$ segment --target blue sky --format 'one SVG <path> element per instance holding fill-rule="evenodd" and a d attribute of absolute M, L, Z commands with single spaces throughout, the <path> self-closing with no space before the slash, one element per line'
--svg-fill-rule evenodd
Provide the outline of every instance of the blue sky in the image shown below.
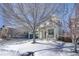
<path fill-rule="evenodd" d="M 2 17 L 0 15 L 0 28 L 1 28 L 4 22 L 3 21 Z"/>
<path fill-rule="evenodd" d="M 72 12 L 74 4 L 72 3 L 68 4 L 68 6 L 69 10 L 67 15 L 63 17 L 63 21 L 64 20 L 66 21 L 62 23 L 66 25 L 63 25 L 63 27 L 65 31 L 69 31 L 68 25 L 69 24 L 65 23 L 69 21 L 69 17 L 70 15 L 74 16 L 74 11 Z"/>
<path fill-rule="evenodd" d="M 4 23 L 2 17 L 0 15 L 0 27 L 2 27 L 3 23 Z M 72 8 L 73 4 L 71 2 L 70 4 L 66 4 L 68 5 L 70 9 L 69 12 L 73 9 Z M 65 15 L 64 20 L 67 20 L 68 22 L 68 17 L 66 16 Z M 60 7 L 60 9 L 61 9 L 61 8 Z"/>

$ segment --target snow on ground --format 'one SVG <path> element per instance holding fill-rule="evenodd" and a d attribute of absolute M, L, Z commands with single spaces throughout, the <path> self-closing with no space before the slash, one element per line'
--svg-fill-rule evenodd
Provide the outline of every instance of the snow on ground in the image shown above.
<path fill-rule="evenodd" d="M 73 44 L 72 43 L 68 43 L 57 41 L 49 41 L 41 40 L 37 40 L 37 43 L 33 44 L 32 45 L 32 41 L 23 40 L 25 41 L 21 40 L 17 40 L 19 41 L 13 40 L 15 41 L 10 41 L 5 43 L 5 44 L 0 47 L 0 55 L 4 55 L 8 56 L 6 55 L 15 56 L 19 56 L 17 55 L 29 52 L 35 52 L 34 55 L 35 56 L 78 56 L 79 54 L 73 52 Z"/>

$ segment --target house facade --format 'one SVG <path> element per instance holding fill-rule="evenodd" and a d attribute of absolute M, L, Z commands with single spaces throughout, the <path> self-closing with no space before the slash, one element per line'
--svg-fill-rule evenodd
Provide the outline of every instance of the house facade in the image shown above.
<path fill-rule="evenodd" d="M 59 18 L 55 16 L 51 16 L 51 18 L 43 23 L 42 23 L 38 29 L 39 36 L 38 34 L 39 38 L 40 39 L 53 40 L 51 39 L 56 40 L 57 40 L 57 39 L 59 36 L 59 32 L 60 28 L 59 23 Z"/>

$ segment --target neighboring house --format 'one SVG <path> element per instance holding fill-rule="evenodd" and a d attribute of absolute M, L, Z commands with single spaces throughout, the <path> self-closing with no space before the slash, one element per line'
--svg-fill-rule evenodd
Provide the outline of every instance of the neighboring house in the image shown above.
<path fill-rule="evenodd" d="M 51 18 L 43 23 L 42 23 L 38 29 L 38 35 L 40 39 L 45 39 L 49 40 L 54 39 L 52 40 L 57 40 L 57 39 L 59 36 L 60 25 L 59 22 L 59 18 L 55 16 L 51 16 Z"/>
<path fill-rule="evenodd" d="M 4 26 L 0 32 L 0 36 L 1 38 L 4 37 L 8 38 L 19 37 L 24 37 L 26 35 L 24 35 L 26 31 L 27 33 L 27 30 L 19 27 L 15 28 L 17 27 L 14 28 L 13 26 L 5 26 L 5 28 Z"/>
<path fill-rule="evenodd" d="M 7 26 L 9 32 L 8 33 L 9 36 L 12 37 L 25 37 L 25 36 L 28 31 L 28 28 L 27 30 L 21 27 L 13 28 L 9 26 Z"/>
<path fill-rule="evenodd" d="M 2 27 L 0 31 L 0 38 L 7 38 L 8 36 L 7 37 L 8 31 L 7 29 Z"/>

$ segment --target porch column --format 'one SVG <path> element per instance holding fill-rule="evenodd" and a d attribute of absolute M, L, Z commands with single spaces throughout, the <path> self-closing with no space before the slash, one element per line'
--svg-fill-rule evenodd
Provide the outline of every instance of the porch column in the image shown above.
<path fill-rule="evenodd" d="M 46 29 L 46 40 L 48 40 L 48 29 Z"/>

